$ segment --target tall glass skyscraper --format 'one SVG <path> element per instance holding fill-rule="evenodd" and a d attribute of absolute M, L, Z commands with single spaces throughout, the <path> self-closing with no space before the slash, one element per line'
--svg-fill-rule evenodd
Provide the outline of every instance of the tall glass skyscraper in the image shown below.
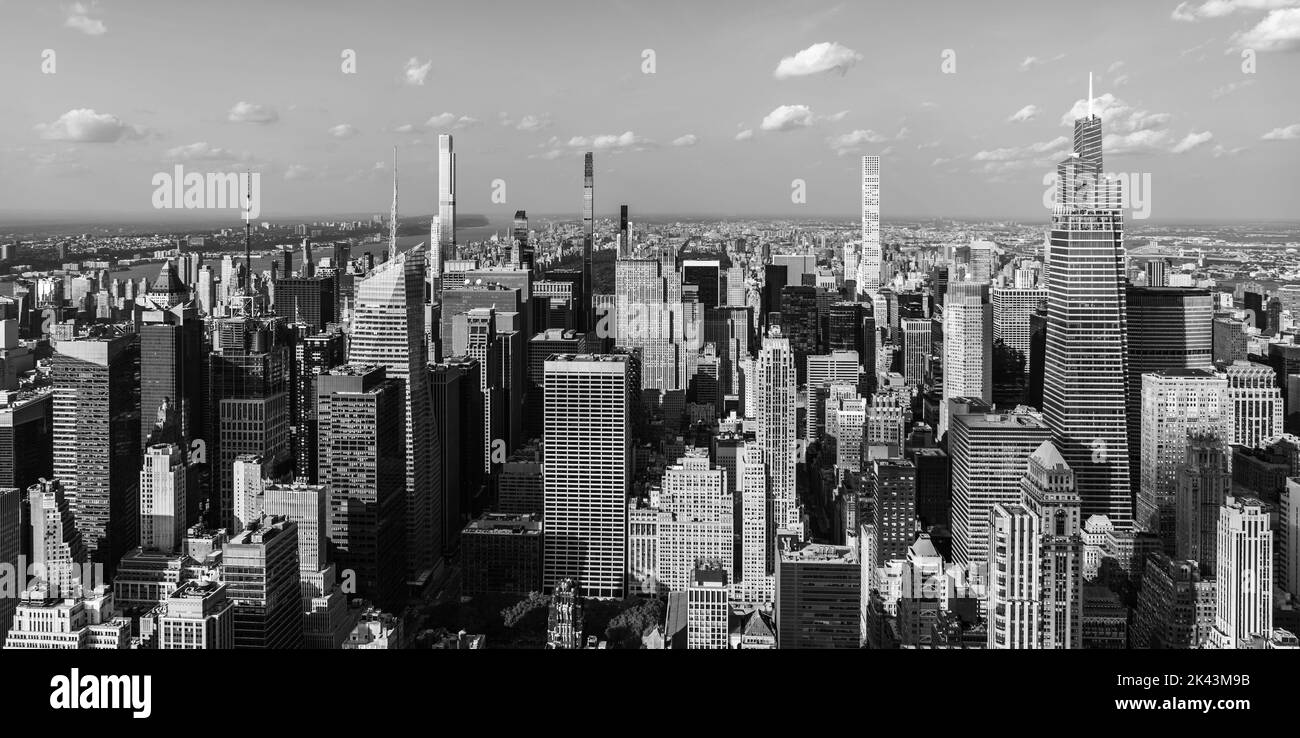
<path fill-rule="evenodd" d="M 442 549 L 441 532 L 440 444 L 433 418 L 428 376 L 423 303 L 425 259 L 422 248 L 418 246 L 376 267 L 356 288 L 356 304 L 351 342 L 348 358 L 350 362 L 384 367 L 389 378 L 403 381 L 405 395 L 406 515 L 408 575 L 410 581 L 420 583 L 437 568 Z"/>
<path fill-rule="evenodd" d="M 1074 124 L 1074 153 L 1058 165 L 1057 194 L 1046 257 L 1048 309 L 1044 371 L 1044 415 L 1053 432 L 1054 441 L 1076 477 L 1084 518 L 1097 514 L 1106 514 L 1117 528 L 1129 528 L 1133 517 L 1130 484 L 1129 447 L 1126 431 L 1126 304 L 1122 276 L 1124 272 L 1123 221 L 1119 182 L 1102 177 L 1101 119 L 1090 112 Z"/>

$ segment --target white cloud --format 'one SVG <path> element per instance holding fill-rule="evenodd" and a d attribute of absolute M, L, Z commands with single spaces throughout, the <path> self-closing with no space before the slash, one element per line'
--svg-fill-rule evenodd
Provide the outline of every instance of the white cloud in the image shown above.
<path fill-rule="evenodd" d="M 781 60 L 773 74 L 776 79 L 786 79 L 836 70 L 843 76 L 853 66 L 864 58 L 862 55 L 836 42 L 821 42 L 813 45 Z"/>
<path fill-rule="evenodd" d="M 1018 161 L 1062 158 L 1069 153 L 1072 143 L 1070 139 L 1065 136 L 1060 136 L 1050 141 L 1031 144 L 1019 147 L 1010 147 L 979 151 L 971 157 L 974 161 L 987 162 L 1011 162 Z"/>
<path fill-rule="evenodd" d="M 358 135 L 359 131 L 356 127 L 350 124 L 339 124 L 328 129 L 328 133 L 333 137 L 343 139 L 351 138 Z"/>
<path fill-rule="evenodd" d="M 616 154 L 632 151 L 643 151 L 656 148 L 657 144 L 653 141 L 629 130 L 621 134 L 601 134 L 585 136 L 574 136 L 565 141 L 553 136 L 546 142 L 540 146 L 545 152 L 528 157 L 552 160 L 569 153 L 579 153 L 587 151 L 607 152 Z"/>
<path fill-rule="evenodd" d="M 285 180 L 297 180 L 310 178 L 315 175 L 314 171 L 310 168 L 304 165 L 298 164 L 292 164 L 285 170 L 284 177 Z"/>
<path fill-rule="evenodd" d="M 65 113 L 52 123 L 38 124 L 35 129 L 43 140 L 61 140 L 88 143 L 111 143 L 123 140 L 142 138 L 149 133 L 144 128 L 126 124 L 115 115 L 98 113 L 92 109 L 73 109 Z"/>
<path fill-rule="evenodd" d="M 403 79 L 406 85 L 419 86 L 424 85 L 426 79 L 431 69 L 432 61 L 421 62 L 417 57 L 411 57 L 406 63 L 403 70 Z"/>
<path fill-rule="evenodd" d="M 77 1 L 67 10 L 68 14 L 64 22 L 65 27 L 72 28 L 91 36 L 99 36 L 105 34 L 107 29 L 102 20 L 89 17 L 93 6 L 93 11 L 98 11 L 97 3 L 91 6 Z"/>
<path fill-rule="evenodd" d="M 569 139 L 566 145 L 570 148 L 579 149 L 590 149 L 598 151 L 612 151 L 641 150 L 653 146 L 653 142 L 630 131 L 619 134 L 605 134 L 590 136 L 575 136 Z"/>
<path fill-rule="evenodd" d="M 278 121 L 278 114 L 273 107 L 241 101 L 230 109 L 227 116 L 227 121 L 238 123 L 267 124 Z"/>
<path fill-rule="evenodd" d="M 504 126 L 511 127 L 517 131 L 539 131 L 551 128 L 551 118 L 549 113 L 543 113 L 538 116 L 533 116 L 533 114 L 527 114 L 516 121 L 502 113 L 502 120 L 499 121 Z"/>
<path fill-rule="evenodd" d="M 1009 117 L 1006 122 L 1021 122 L 1033 120 L 1041 110 L 1035 105 L 1031 104 L 1025 106 Z"/>
<path fill-rule="evenodd" d="M 1205 131 L 1200 133 L 1190 132 L 1177 144 L 1171 149 L 1171 153 L 1178 154 L 1187 152 L 1213 139 L 1213 134 L 1209 131 Z"/>
<path fill-rule="evenodd" d="M 419 133 L 423 131 L 412 124 L 408 123 L 397 126 L 393 130 L 395 133 L 405 134 Z"/>
<path fill-rule="evenodd" d="M 930 167 L 937 167 L 952 161 L 952 159 L 948 158 L 941 157 L 933 160 Z"/>
<path fill-rule="evenodd" d="M 1109 65 L 1106 71 L 1108 75 L 1117 71 L 1124 66 L 1125 66 L 1125 62 L 1122 60 L 1118 60 Z"/>
<path fill-rule="evenodd" d="M 1243 147 L 1226 148 L 1220 144 L 1216 144 L 1212 151 L 1212 156 L 1216 158 L 1227 156 L 1234 156 L 1247 149 Z"/>
<path fill-rule="evenodd" d="M 1300 8 L 1289 8 L 1272 11 L 1250 30 L 1234 35 L 1232 39 L 1237 48 L 1267 52 L 1300 50 Z"/>
<path fill-rule="evenodd" d="M 458 130 L 470 127 L 478 123 L 478 119 L 463 115 L 457 116 L 455 113 L 446 112 L 432 116 L 424 124 L 426 128 L 436 130 Z"/>
<path fill-rule="evenodd" d="M 867 146 L 883 143 L 889 140 L 887 137 L 872 130 L 864 130 L 860 129 L 827 138 L 827 145 L 839 156 L 858 151 Z"/>
<path fill-rule="evenodd" d="M 1065 54 L 1061 53 L 1049 58 L 1044 59 L 1034 56 L 1028 56 L 1020 63 L 1019 68 L 1022 72 L 1028 71 L 1034 67 L 1048 64 L 1065 58 Z"/>
<path fill-rule="evenodd" d="M 1176 6 L 1171 15 L 1174 20 L 1188 22 L 1225 17 L 1239 11 L 1261 11 L 1295 6 L 1298 0 L 1207 0 L 1199 5 L 1188 1 L 1181 2 Z"/>
<path fill-rule="evenodd" d="M 1262 140 L 1293 140 L 1300 139 L 1300 122 L 1283 127 L 1274 128 L 1262 136 Z"/>
<path fill-rule="evenodd" d="M 739 141 L 743 141 L 750 140 L 753 136 L 754 133 L 752 129 L 743 129 L 735 135 L 734 140 Z"/>
<path fill-rule="evenodd" d="M 1235 81 L 1219 87 L 1214 90 L 1211 94 L 1211 99 L 1217 99 L 1254 84 L 1255 80 L 1251 78 L 1247 78 L 1239 81 Z"/>
<path fill-rule="evenodd" d="M 766 116 L 760 124 L 760 129 L 766 131 L 788 131 L 811 126 L 815 117 L 810 108 L 804 105 L 783 105 L 778 107 Z"/>
<path fill-rule="evenodd" d="M 934 140 L 936 141 L 927 142 L 919 144 L 915 147 L 919 150 L 929 149 L 932 148 L 936 148 L 941 145 L 942 141 L 940 140 Z"/>
<path fill-rule="evenodd" d="M 169 149 L 165 152 L 165 157 L 172 160 L 187 161 L 245 161 L 251 158 L 248 153 L 240 154 L 230 150 L 213 146 L 206 142 L 198 142 L 176 147 Z"/>
<path fill-rule="evenodd" d="M 698 137 L 693 134 L 686 134 L 673 140 L 671 145 L 678 147 L 688 147 L 696 145 L 698 142 Z"/>

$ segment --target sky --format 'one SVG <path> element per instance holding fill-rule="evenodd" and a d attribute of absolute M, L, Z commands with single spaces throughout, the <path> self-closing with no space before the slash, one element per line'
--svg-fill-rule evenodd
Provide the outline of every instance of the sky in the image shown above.
<path fill-rule="evenodd" d="M 402 214 L 435 213 L 437 135 L 451 132 L 458 156 L 458 211 L 500 218 L 524 208 L 532 215 L 580 215 L 583 151 L 596 151 L 596 212 L 609 217 L 625 202 L 634 214 L 858 218 L 861 154 L 881 155 L 882 216 L 1046 219 L 1044 178 L 1068 151 L 1069 120 L 1084 109 L 1091 71 L 1110 172 L 1150 175 L 1152 221 L 1300 219 L 1300 0 L 1175 0 L 830 2 L 561 0 L 556 2 L 296 0 L 199 2 L 0 0 L 0 217 L 39 213 L 147 215 L 153 211 L 154 175 L 182 165 L 186 172 L 251 171 L 261 174 L 262 218 L 389 211 L 392 146 L 399 146 Z"/>

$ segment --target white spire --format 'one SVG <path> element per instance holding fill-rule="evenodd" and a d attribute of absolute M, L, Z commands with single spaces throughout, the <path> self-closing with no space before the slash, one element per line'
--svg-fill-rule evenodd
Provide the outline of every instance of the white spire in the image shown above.
<path fill-rule="evenodd" d="M 396 243 L 397 233 L 398 205 L 398 173 L 397 146 L 393 147 L 393 194 L 390 217 L 389 252 L 389 259 L 391 260 L 395 258 L 397 254 L 397 247 Z"/>
<path fill-rule="evenodd" d="M 1089 86 L 1087 112 L 1088 118 L 1093 117 L 1093 77 L 1091 72 L 1089 72 Z"/>

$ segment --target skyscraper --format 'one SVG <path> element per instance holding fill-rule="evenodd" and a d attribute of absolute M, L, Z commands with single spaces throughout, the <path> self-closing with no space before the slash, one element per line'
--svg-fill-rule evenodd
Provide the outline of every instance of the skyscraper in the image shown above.
<path fill-rule="evenodd" d="M 1164 542 L 1165 553 L 1174 553 L 1177 473 L 1185 458 L 1189 435 L 1194 432 L 1208 432 L 1226 441 L 1232 437 L 1232 409 L 1228 401 L 1226 379 L 1198 369 L 1178 369 L 1153 372 L 1142 375 L 1141 432 L 1141 476 L 1136 502 L 1136 525 L 1143 530 L 1159 535 Z"/>
<path fill-rule="evenodd" d="M 356 288 L 356 303 L 349 357 L 349 362 L 384 367 L 387 378 L 402 381 L 404 388 L 406 522 L 408 581 L 423 584 L 439 565 L 442 549 L 441 532 L 440 443 L 433 420 L 427 369 L 427 347 L 424 328 L 424 257 L 419 246 L 376 267 Z"/>
<path fill-rule="evenodd" d="M 1039 288 L 995 288 L 990 289 L 990 300 L 992 304 L 992 338 L 996 341 L 1000 340 L 1007 347 L 1022 353 L 1026 361 L 1026 370 L 1030 369 L 1030 317 L 1047 298 L 1047 290 Z"/>
<path fill-rule="evenodd" d="M 1277 384 L 1275 370 L 1264 364 L 1241 360 L 1237 360 L 1227 367 L 1228 395 L 1234 421 L 1231 443 L 1249 448 L 1261 448 L 1266 441 L 1283 433 L 1284 410 L 1281 391 Z"/>
<path fill-rule="evenodd" d="M 989 618 L 987 647 L 991 649 L 1036 649 L 1040 647 L 1041 609 L 1041 537 L 1039 517 L 1023 505 L 995 503 L 989 512 L 987 558 L 989 564 L 988 605 Z"/>
<path fill-rule="evenodd" d="M 1177 559 L 1197 561 L 1206 575 L 1216 572 L 1218 516 L 1221 508 L 1232 489 L 1230 445 L 1221 436 L 1213 432 L 1193 431 L 1188 433 L 1185 456 L 1176 471 L 1174 551 Z"/>
<path fill-rule="evenodd" d="M 796 495 L 796 383 L 794 359 L 789 340 L 783 337 L 779 328 L 775 326 L 763 340 L 756 367 L 756 417 L 758 421 L 756 440 L 762 450 L 762 459 L 768 475 L 768 483 L 772 498 L 772 512 L 773 526 L 779 529 L 793 529 L 801 527 L 801 516 Z"/>
<path fill-rule="evenodd" d="M 1141 408 L 1143 374 L 1169 369 L 1196 369 L 1212 371 L 1212 334 L 1213 300 L 1208 290 L 1175 288 L 1129 287 L 1126 291 L 1127 389 L 1127 423 L 1132 484 L 1138 485 L 1142 468 L 1141 413 L 1133 411 Z"/>
<path fill-rule="evenodd" d="M 881 285 L 882 256 L 880 234 L 880 156 L 862 156 L 861 209 L 861 257 L 858 264 L 857 275 L 857 290 L 859 295 L 868 295 L 877 291 Z"/>
<path fill-rule="evenodd" d="M 351 569 L 355 573 L 357 593 L 389 607 L 402 601 L 404 575 L 404 549 L 409 537 L 405 535 L 407 506 L 406 487 L 406 395 L 404 382 L 387 378 L 385 368 L 349 364 L 317 377 L 316 405 L 319 471 L 316 478 L 329 489 L 328 536 L 340 571 Z"/>
<path fill-rule="evenodd" d="M 586 152 L 584 159 L 583 231 L 584 235 L 583 250 L 582 297 L 579 314 L 580 319 L 579 328 L 580 332 L 589 332 L 595 328 L 595 320 L 593 306 L 592 266 L 594 243 L 594 175 L 593 152 Z"/>
<path fill-rule="evenodd" d="M 233 647 L 237 649 L 295 649 L 303 646 L 303 619 L 300 610 L 300 599 L 297 525 L 290 520 L 264 518 L 228 541 L 223 548 L 222 579 L 227 583 L 227 593 L 233 605 Z"/>
<path fill-rule="evenodd" d="M 50 360 L 50 376 L 54 387 L 53 416 L 54 439 L 54 476 L 60 481 L 91 560 L 105 564 L 110 573 L 122 555 L 138 544 L 138 530 L 139 392 L 136 377 L 139 367 L 139 338 L 132 334 L 78 337 L 54 342 L 54 353 Z"/>
<path fill-rule="evenodd" d="M 924 381 L 932 346 L 932 328 L 933 322 L 929 319 L 909 319 L 901 320 L 903 344 L 903 365 L 905 382 L 909 385 L 920 386 Z"/>
<path fill-rule="evenodd" d="M 581 355 L 557 354 L 545 361 L 544 568 L 543 586 L 549 591 L 568 578 L 578 581 L 587 597 L 621 598 L 625 591 L 627 528 L 627 492 L 631 471 L 629 358 L 622 355 Z"/>
<path fill-rule="evenodd" d="M 1217 546 L 1217 591 L 1216 628 L 1220 645 L 1227 648 L 1237 648 L 1241 640 L 1255 635 L 1271 633 L 1273 625 L 1273 534 L 1270 525 L 1268 507 L 1258 499 L 1228 497 L 1219 512 Z"/>
<path fill-rule="evenodd" d="M 432 255 L 430 270 L 432 279 L 440 280 L 445 263 L 449 260 L 456 258 L 456 208 L 455 204 L 456 188 L 456 156 L 453 150 L 453 137 L 449 134 L 440 134 L 438 138 L 439 152 L 438 165 L 439 189 L 436 243 L 431 243 L 430 248 Z"/>
<path fill-rule="evenodd" d="M 1125 394 L 1127 346 L 1125 297 L 1121 280 L 1124 273 L 1123 221 L 1119 182 L 1103 178 L 1101 119 L 1092 113 L 1090 100 L 1088 116 L 1074 121 L 1074 154 L 1057 166 L 1057 190 L 1046 257 L 1048 317 L 1044 379 L 1044 414 L 1059 451 L 1074 472 L 1085 516 L 1105 514 L 1116 527 L 1128 528 L 1132 514 Z"/>
<path fill-rule="evenodd" d="M 989 549 L 989 512 L 996 503 L 1008 508 L 1020 504 L 1022 497 L 1021 482 L 1029 458 L 1052 434 L 1040 415 L 1033 412 L 992 413 L 986 404 L 975 402 L 968 413 L 958 412 L 962 409 L 955 404 L 949 432 L 948 449 L 951 456 L 953 560 L 959 564 L 974 565 L 988 562 L 985 558 Z"/>
<path fill-rule="evenodd" d="M 187 507 L 187 471 L 184 457 L 179 447 L 170 443 L 153 444 L 146 450 L 143 467 L 140 472 L 140 548 L 147 550 L 157 550 L 170 553 L 179 550 L 189 518 Z"/>
<path fill-rule="evenodd" d="M 986 283 L 972 282 L 954 282 L 949 284 L 943 310 L 943 400 L 940 406 L 938 437 L 947 432 L 949 412 L 948 402 L 952 398 L 977 398 L 987 402 L 992 401 L 992 311 L 987 299 L 988 287 Z"/>
<path fill-rule="evenodd" d="M 1083 547 L 1079 497 L 1076 490 L 1073 472 L 1050 441 L 1044 441 L 1029 458 L 1026 473 L 1022 480 L 1022 505 L 1037 517 L 1040 535 L 1038 572 L 1040 583 L 1040 647 L 1047 649 L 1077 649 L 1083 647 Z"/>

